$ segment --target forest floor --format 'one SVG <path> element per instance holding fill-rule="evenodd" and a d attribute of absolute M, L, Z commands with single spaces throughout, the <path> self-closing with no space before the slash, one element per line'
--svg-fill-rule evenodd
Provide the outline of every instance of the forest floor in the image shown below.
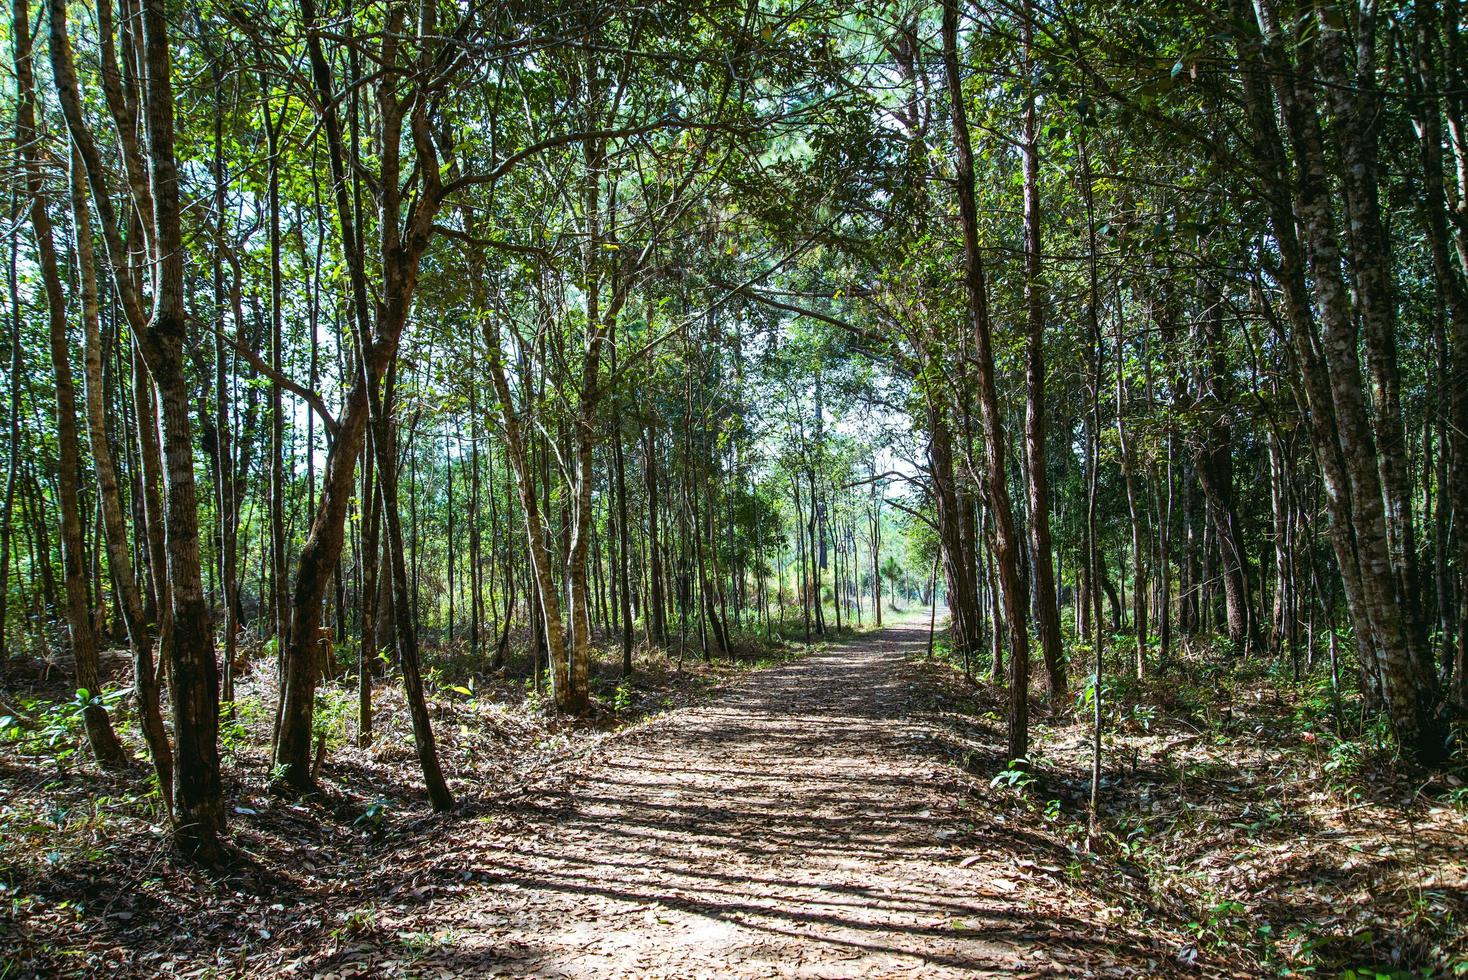
<path fill-rule="evenodd" d="M 405 973 L 589 977 L 862 976 L 945 976 L 989 972 L 1008 974 L 1156 973 L 1172 961 L 1187 939 L 1125 928 L 1105 902 L 1061 889 L 1027 870 L 1056 859 L 1051 845 L 992 815 L 974 812 L 973 779 L 935 754 L 938 733 L 916 712 L 916 679 L 909 658 L 926 639 L 916 628 L 893 628 L 754 674 L 709 704 L 677 711 L 603 744 L 578 764 L 530 787 L 513 805 L 490 814 L 477 832 L 428 843 L 404 862 L 417 870 L 403 888 L 415 901 L 377 908 L 371 928 L 302 962 L 312 973 Z M 403 935 L 423 935 L 423 948 L 403 949 Z"/>
<path fill-rule="evenodd" d="M 35 759 L 0 757 L 0 886 L 0 975 L 693 977 L 1339 975 L 1352 966 L 1403 976 L 1463 973 L 1468 822 L 1461 809 L 1377 772 L 1362 758 L 1303 733 L 1298 706 L 1274 691 L 1216 686 L 1201 709 L 1159 683 L 1153 708 L 1136 699 L 1110 726 L 1103 837 L 1087 842 L 1084 825 L 1089 729 L 1040 713 L 1034 777 L 1004 774 L 1002 690 L 969 686 L 944 662 L 922 658 L 927 633 L 914 622 L 826 645 L 752 672 L 650 661 L 638 685 L 608 693 L 631 723 L 619 724 L 608 705 L 599 724 L 565 726 L 534 712 L 506 710 L 491 690 L 440 683 L 435 720 L 460 809 L 435 816 L 419 801 L 401 708 L 385 690 L 376 749 L 336 748 L 323 771 L 324 799 L 292 805 L 261 794 L 265 761 L 257 746 L 228 744 L 236 863 L 220 875 L 171 865 L 161 829 L 124 804 L 121 778 L 72 769 L 60 780 Z"/>

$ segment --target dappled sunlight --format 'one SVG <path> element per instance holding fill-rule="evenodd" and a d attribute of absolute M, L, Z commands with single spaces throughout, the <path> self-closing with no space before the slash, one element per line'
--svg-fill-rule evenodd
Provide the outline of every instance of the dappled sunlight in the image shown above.
<path fill-rule="evenodd" d="M 1162 964 L 1176 952 L 1153 938 L 1109 932 L 1103 907 L 1080 915 L 1009 874 L 1013 861 L 1027 854 L 1020 837 L 989 838 L 975 828 L 958 771 L 931 755 L 931 731 L 911 714 L 911 679 L 902 661 L 925 637 L 896 628 L 753 676 L 710 705 L 684 710 L 602 745 L 574 780 L 540 788 L 440 854 L 422 853 L 430 881 L 473 883 L 451 899 L 413 908 L 401 925 L 386 916 L 378 927 L 387 932 L 429 920 L 446 939 L 413 959 L 414 970 L 466 970 L 479 963 L 522 975 L 592 977 L 647 974 L 831 976 L 1094 970 L 1109 964 Z M 313 963 L 313 970 L 393 962 L 389 950 L 359 950 Z"/>

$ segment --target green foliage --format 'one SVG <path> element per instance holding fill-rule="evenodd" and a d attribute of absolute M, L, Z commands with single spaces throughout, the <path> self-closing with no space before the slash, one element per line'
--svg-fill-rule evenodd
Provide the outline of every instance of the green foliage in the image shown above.
<path fill-rule="evenodd" d="M 1097 676 L 1094 672 L 1085 678 L 1084 682 L 1077 690 L 1075 696 L 1075 708 L 1078 714 L 1089 716 L 1094 712 L 1097 693 Z M 1114 691 L 1113 682 L 1108 678 L 1103 678 L 1100 683 L 1100 688 L 1103 700 L 1103 711 L 1116 700 L 1112 697 Z"/>
<path fill-rule="evenodd" d="M 273 717 L 270 707 L 259 694 L 249 694 L 237 697 L 234 702 L 226 702 L 221 705 L 220 736 L 220 749 L 227 757 L 236 757 L 252 743 L 262 737 Z"/>
<path fill-rule="evenodd" d="M 1230 899 L 1221 899 L 1206 905 L 1203 916 L 1189 924 L 1189 928 L 1193 931 L 1201 943 L 1207 946 L 1216 948 L 1236 938 L 1246 927 L 1248 909 L 1243 903 Z"/>
<path fill-rule="evenodd" d="M 345 744 L 355 722 L 357 706 L 355 693 L 336 686 L 323 685 L 316 690 L 312 732 L 314 740 L 324 740 L 328 750 L 333 750 Z"/>
<path fill-rule="evenodd" d="M 1127 713 L 1127 720 L 1129 724 L 1145 733 L 1150 733 L 1158 715 L 1158 710 L 1155 706 L 1138 703 L 1134 703 Z"/>
<path fill-rule="evenodd" d="M 361 814 L 353 821 L 353 825 L 373 834 L 379 834 L 386 828 L 392 808 L 392 803 L 388 800 L 379 798 L 366 806 Z"/>
<path fill-rule="evenodd" d="M 111 709 L 130 693 L 130 689 L 114 689 L 93 693 L 84 688 L 78 688 L 70 701 L 56 702 L 33 700 L 22 702 L 23 709 L 30 713 L 30 718 L 24 720 L 11 715 L 0 717 L 0 740 L 14 744 L 19 751 L 43 754 L 59 768 L 64 769 L 81 752 L 85 736 L 84 712 L 90 708 Z"/>
<path fill-rule="evenodd" d="M 634 689 L 625 680 L 618 683 L 612 701 L 613 710 L 618 713 L 623 713 L 630 709 L 634 703 L 635 697 Z"/>
<path fill-rule="evenodd" d="M 1003 786 L 1013 790 L 1022 791 L 1034 784 L 1036 780 L 1030 770 L 1030 761 L 1026 759 L 1014 759 L 1009 761 L 1005 769 L 996 774 L 990 781 L 991 787 Z"/>

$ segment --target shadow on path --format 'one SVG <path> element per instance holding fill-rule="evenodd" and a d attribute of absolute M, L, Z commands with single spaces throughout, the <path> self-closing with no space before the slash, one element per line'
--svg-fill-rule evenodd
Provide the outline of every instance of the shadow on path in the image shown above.
<path fill-rule="evenodd" d="M 1159 975 L 1175 969 L 1170 948 L 1109 924 L 1111 909 L 1060 898 L 1058 884 L 1016 873 L 1015 860 L 1065 861 L 1019 828 L 981 820 L 966 776 L 934 755 L 930 726 L 910 715 L 910 676 L 903 657 L 926 641 L 924 630 L 893 628 L 752 676 L 710 705 L 678 711 L 604 745 L 561 783 L 541 787 L 507 814 L 459 825 L 434 856 L 425 899 L 398 921 L 385 911 L 367 939 L 310 965 L 318 972 L 368 968 L 374 973 L 566 976 L 756 976 Z"/>

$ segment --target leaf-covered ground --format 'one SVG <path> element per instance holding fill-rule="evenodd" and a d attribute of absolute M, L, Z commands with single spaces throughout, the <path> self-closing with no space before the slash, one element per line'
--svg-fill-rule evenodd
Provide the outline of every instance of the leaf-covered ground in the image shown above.
<path fill-rule="evenodd" d="M 653 659 L 635 686 L 604 679 L 599 723 L 558 725 L 520 687 L 439 683 L 434 716 L 461 810 L 435 817 L 422 802 L 400 703 L 383 691 L 376 749 L 345 747 L 348 692 L 326 698 L 325 799 L 296 805 L 264 796 L 263 685 L 242 699 L 241 726 L 227 733 L 237 862 L 220 875 L 170 864 L 160 820 L 138 795 L 139 773 L 109 776 L 80 761 L 11 752 L 0 759 L 4 908 L 0 951 L 12 975 L 620 976 L 1273 975 L 1293 971 L 1335 976 L 1349 968 L 1447 976 L 1463 959 L 1465 817 L 1445 800 L 1453 787 L 1413 785 L 1323 729 L 1268 685 L 1215 686 L 1205 703 L 1163 679 L 1150 689 L 1111 691 L 1102 837 L 1087 839 L 1088 728 L 1041 717 L 1033 776 L 1003 776 L 1000 692 L 970 688 L 944 663 L 923 661 L 924 632 L 901 625 L 754 672 Z"/>
<path fill-rule="evenodd" d="M 1189 939 L 1178 960 L 1197 958 L 1204 974 L 1227 968 L 1252 976 L 1419 977 L 1468 975 L 1468 797 L 1461 771 L 1414 777 L 1394 758 L 1384 730 L 1361 728 L 1356 699 L 1332 697 L 1328 677 L 1294 681 L 1286 666 L 1258 664 L 1241 672 L 1237 664 L 1197 660 L 1139 683 L 1118 677 L 1102 686 L 1106 722 L 1099 836 L 1088 836 L 1092 728 L 1070 723 L 1074 713 L 1035 726 L 1032 775 L 1008 792 L 1007 819 L 1024 822 L 1071 853 L 1055 878 L 1072 888 L 1106 896 L 1129 921 L 1179 923 Z M 959 764 L 991 778 L 1000 774 L 1004 703 L 1000 691 L 969 687 L 955 670 L 937 662 L 923 665 L 934 717 L 945 726 L 945 752 Z"/>

